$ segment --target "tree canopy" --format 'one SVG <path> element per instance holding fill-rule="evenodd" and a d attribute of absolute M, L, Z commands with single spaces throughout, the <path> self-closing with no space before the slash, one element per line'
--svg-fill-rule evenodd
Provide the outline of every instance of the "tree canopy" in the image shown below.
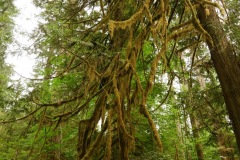
<path fill-rule="evenodd" d="M 48 159 L 54 160 L 77 159 L 81 160 L 96 159 L 114 160 L 141 159 L 153 160 L 158 159 L 230 159 L 239 158 L 240 138 L 239 121 L 240 108 L 239 49 L 239 2 L 235 1 L 186 0 L 182 1 L 176 0 L 133 0 L 124 1 L 116 0 L 50 0 L 46 1 L 34 0 L 34 4 L 43 9 L 41 16 L 44 20 L 30 37 L 35 41 L 32 52 L 37 57 L 34 78 L 26 85 L 33 90 L 26 94 L 21 94 L 21 86 L 9 87 L 9 75 L 2 70 L 1 81 L 4 85 L 0 86 L 1 122 L 1 135 L 0 157 L 7 159 Z M 5 46 L 10 43 L 11 27 L 0 28 L 6 37 L 1 39 L 0 45 Z M 2 1 L 0 5 L 0 10 L 5 14 L 4 6 L 8 5 L 13 6 L 11 1 Z M 11 15 L 7 15 L 4 23 L 0 18 L 0 27 L 2 23 L 12 26 Z M 8 6 L 9 14 L 13 9 Z M 5 47 L 1 54 L 5 55 Z M 13 102 L 7 104 L 5 100 Z"/>

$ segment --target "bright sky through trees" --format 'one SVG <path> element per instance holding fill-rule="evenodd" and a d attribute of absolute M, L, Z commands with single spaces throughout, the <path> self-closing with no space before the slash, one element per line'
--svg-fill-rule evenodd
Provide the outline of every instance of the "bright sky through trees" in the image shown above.
<path fill-rule="evenodd" d="M 13 33 L 13 43 L 8 45 L 8 56 L 6 60 L 7 62 L 8 63 L 14 66 L 14 70 L 15 72 L 12 78 L 13 79 L 19 79 L 20 75 L 24 77 L 31 77 L 32 70 L 35 62 L 34 57 L 34 55 L 30 53 L 23 49 L 24 48 L 29 48 L 34 43 L 30 38 L 29 36 L 37 26 L 39 21 L 38 14 L 40 13 L 40 9 L 35 7 L 32 3 L 32 1 L 30 0 L 15 0 L 14 3 L 18 10 L 19 10 L 19 14 L 15 17 L 14 18 L 15 25 Z"/>

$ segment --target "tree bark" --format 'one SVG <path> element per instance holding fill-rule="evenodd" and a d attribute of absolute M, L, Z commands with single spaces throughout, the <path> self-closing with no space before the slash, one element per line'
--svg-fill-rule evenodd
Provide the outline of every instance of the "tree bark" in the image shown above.
<path fill-rule="evenodd" d="M 238 149 L 240 150 L 240 69 L 237 58 L 230 44 L 228 41 L 225 33 L 221 26 L 221 22 L 220 21 L 217 13 L 214 7 L 208 5 L 208 9 L 210 14 L 208 15 L 203 5 L 200 5 L 197 11 L 200 22 L 203 27 L 209 34 L 212 38 L 213 44 L 208 40 L 207 41 L 208 46 L 210 50 L 211 58 L 214 64 L 221 86 L 226 105 L 227 110 L 231 121 L 238 145 Z"/>

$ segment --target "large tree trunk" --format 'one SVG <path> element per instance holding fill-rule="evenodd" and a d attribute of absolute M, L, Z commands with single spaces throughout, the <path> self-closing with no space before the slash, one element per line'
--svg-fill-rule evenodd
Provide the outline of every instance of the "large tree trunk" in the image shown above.
<path fill-rule="evenodd" d="M 200 5 L 198 9 L 198 17 L 202 26 L 209 34 L 212 37 L 213 45 L 208 39 L 207 43 L 210 50 L 212 60 L 214 64 L 221 86 L 226 105 L 229 115 L 232 122 L 233 129 L 235 134 L 239 151 L 240 149 L 240 68 L 238 64 L 238 61 L 230 44 L 228 43 L 227 38 L 221 26 L 221 23 L 217 14 L 214 7 L 208 5 L 208 10 L 210 11 L 210 15 L 205 14 L 207 13 L 204 7 Z"/>

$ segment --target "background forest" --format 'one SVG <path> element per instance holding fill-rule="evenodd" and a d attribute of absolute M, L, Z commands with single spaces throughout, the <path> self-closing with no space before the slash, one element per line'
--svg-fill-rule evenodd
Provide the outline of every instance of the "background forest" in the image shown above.
<path fill-rule="evenodd" d="M 235 160 L 240 159 L 240 50 L 240 2 L 236 0 L 99 0 L 33 0 L 34 5 L 42 9 L 41 16 L 43 20 L 30 36 L 34 43 L 31 47 L 24 48 L 28 53 L 36 56 L 36 65 L 34 69 L 34 78 L 28 80 L 24 85 L 10 78 L 13 73 L 12 67 L 5 62 L 7 46 L 13 41 L 12 34 L 14 24 L 13 17 L 18 14 L 12 0 L 0 0 L 0 66 L 0 160 L 23 160 L 27 159 L 38 160 L 71 160 L 75 159 L 84 160 L 129 160 L 219 160 Z"/>

